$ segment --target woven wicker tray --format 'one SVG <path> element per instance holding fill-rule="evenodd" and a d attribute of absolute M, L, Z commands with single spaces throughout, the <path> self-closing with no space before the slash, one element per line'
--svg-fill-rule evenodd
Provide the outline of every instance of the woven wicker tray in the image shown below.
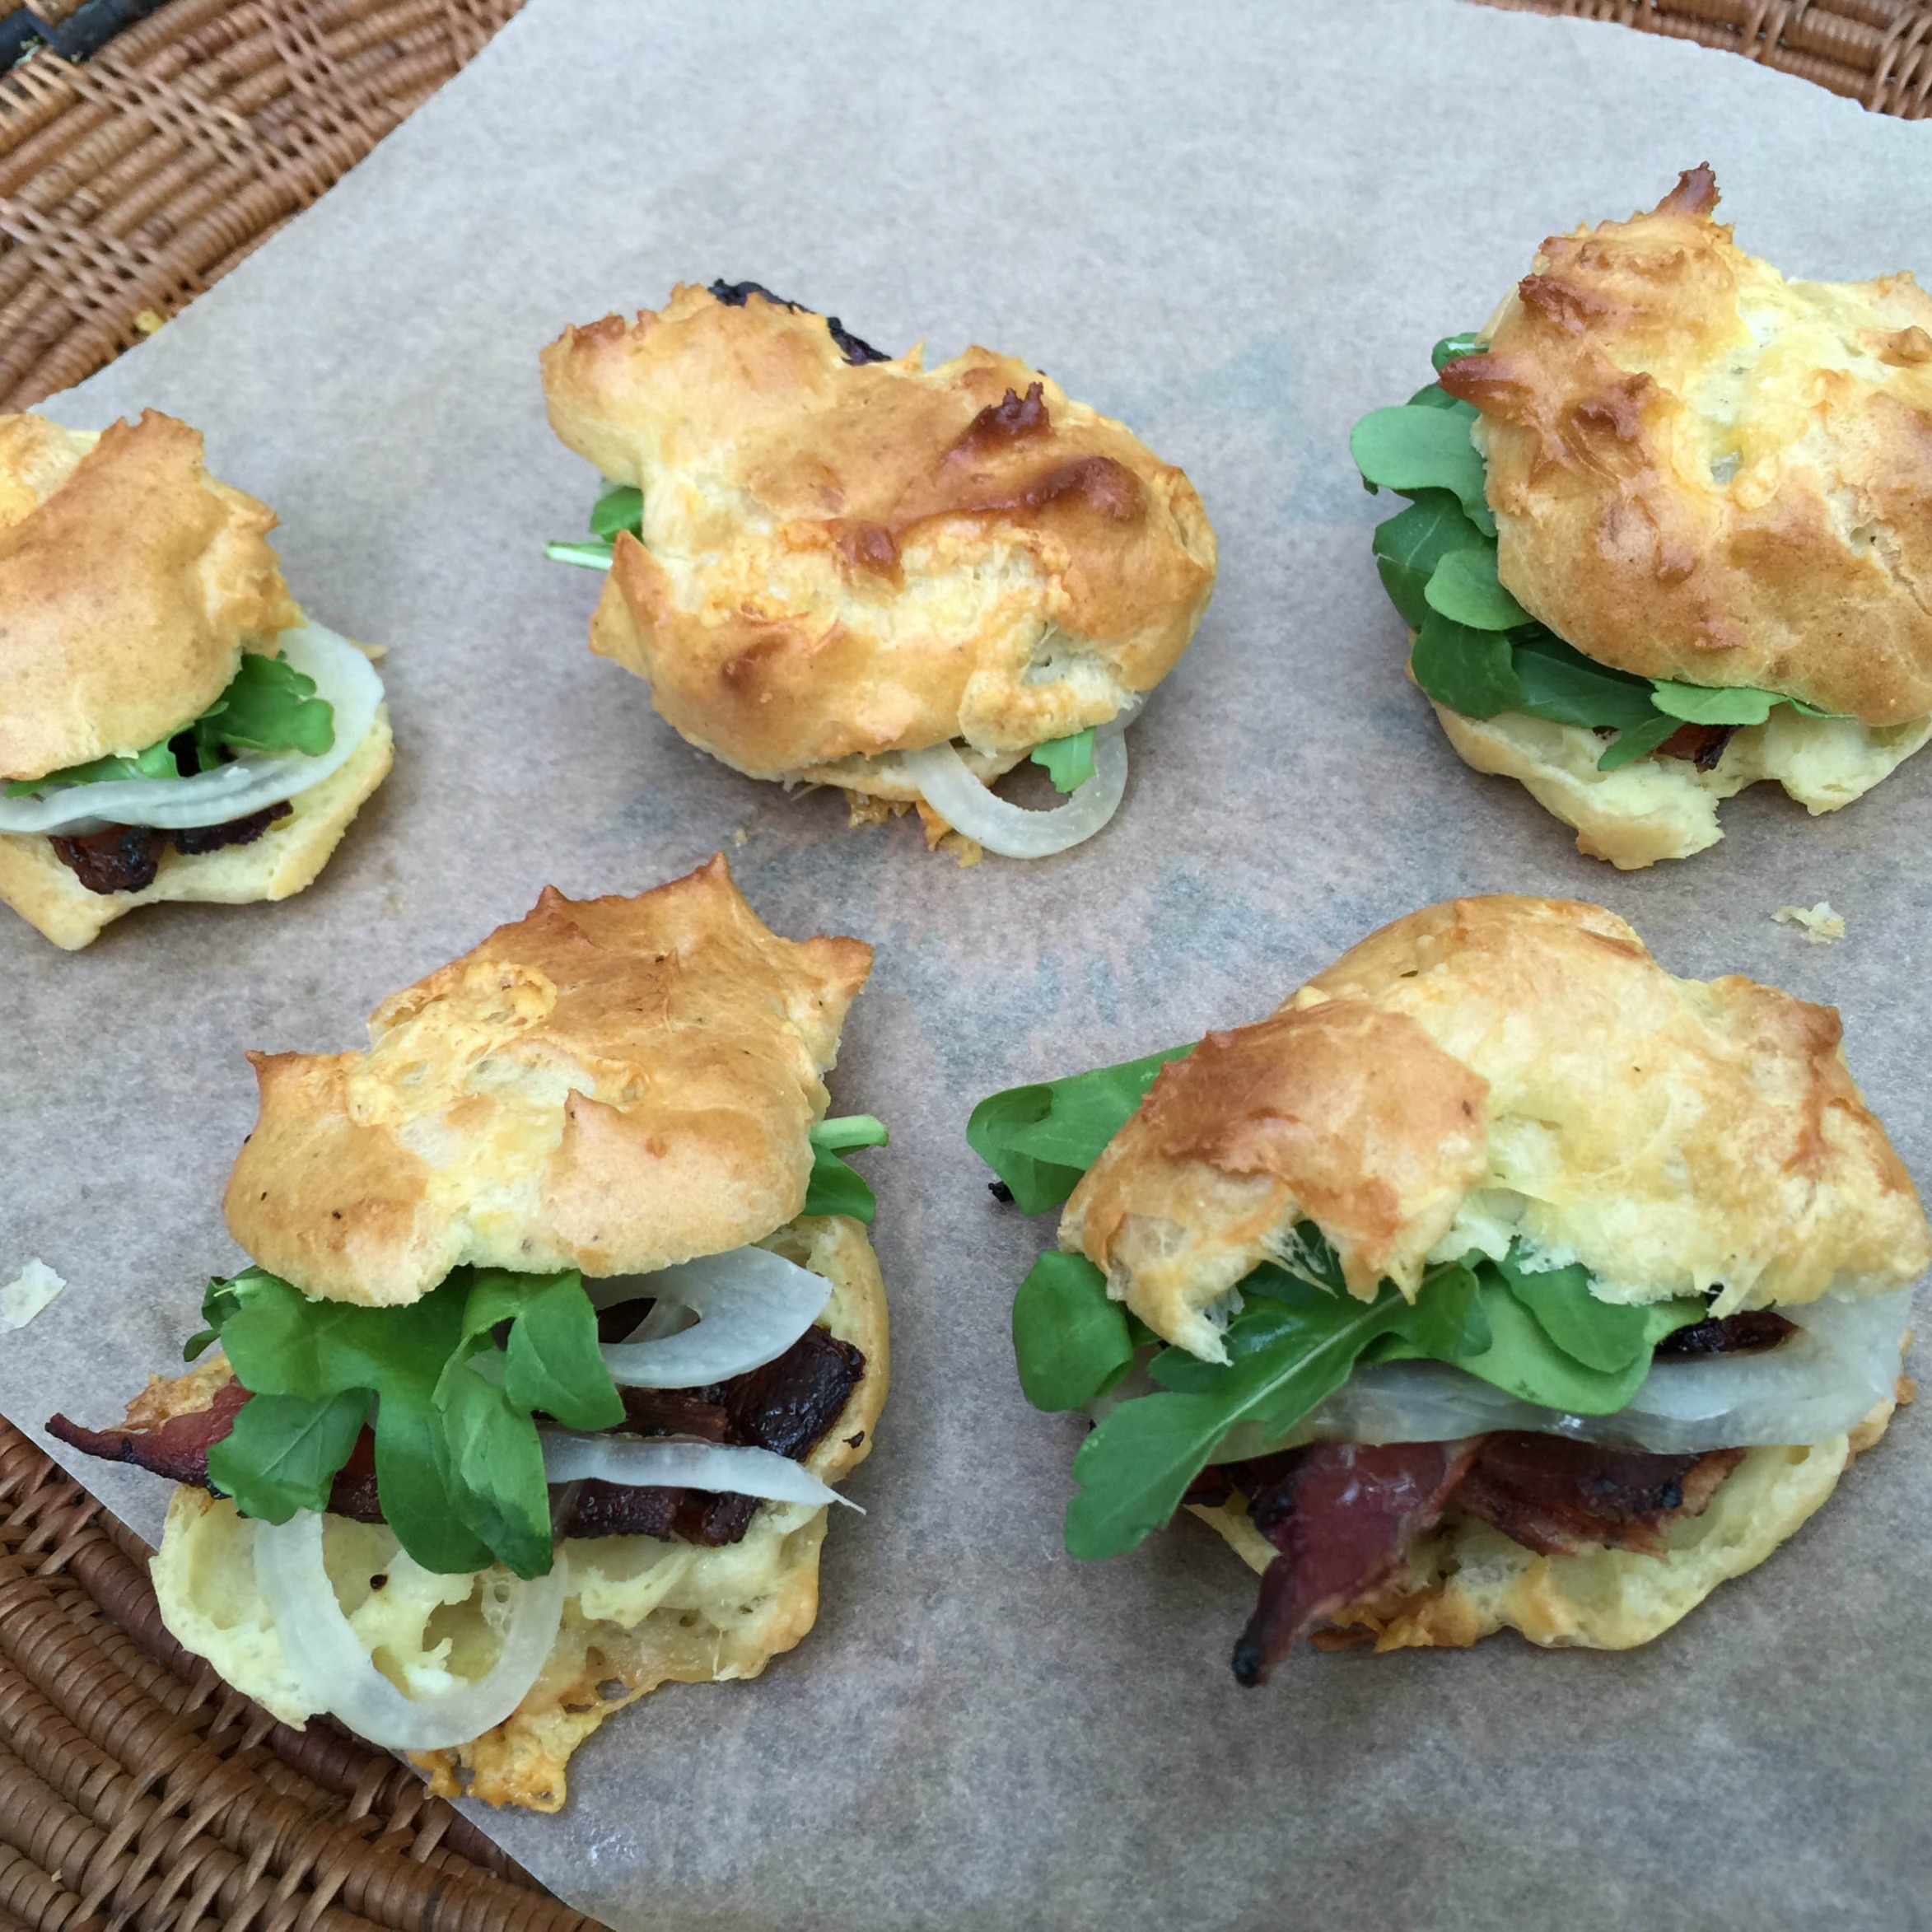
<path fill-rule="evenodd" d="M 146 1572 L 146 1547 L 20 1435 L 0 1421 L 0 1932 L 198 1932 L 213 1928 L 334 1932 L 595 1932 L 593 1923 L 560 1906 L 402 1766 L 323 1722 L 296 1734 L 225 1687 L 161 1628 Z M 22 408 L 83 378 L 165 321 L 323 192 L 488 41 L 523 0 L 169 0 L 82 63 L 44 50 L 0 77 L 0 410 Z M 1487 0 L 1490 4 L 1607 19 L 1736 51 L 1907 119 L 1932 116 L 1932 0 L 1836 0 L 1830 6 L 1750 0 Z M 142 0 L 38 0 L 54 44 L 80 49 L 113 3 L 137 12 Z"/>
<path fill-rule="evenodd" d="M 162 1628 L 147 1573 L 147 1548 L 16 1430 L 0 1421 L 0 1932 L 108 1932 L 109 1928 L 341 1932 L 595 1932 L 594 1923 L 558 1905 L 446 1804 L 428 1797 L 413 1771 L 321 1721 L 296 1734 L 226 1687 Z"/>
<path fill-rule="evenodd" d="M 1858 100 L 1869 110 L 1912 119 L 1932 117 L 1932 0 L 1484 0 L 1484 3 L 1508 9 L 1607 21 L 1736 53 Z"/>

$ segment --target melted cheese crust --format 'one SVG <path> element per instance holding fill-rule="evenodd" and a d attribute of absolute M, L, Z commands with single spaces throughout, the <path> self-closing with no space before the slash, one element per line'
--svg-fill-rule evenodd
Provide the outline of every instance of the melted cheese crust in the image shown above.
<path fill-rule="evenodd" d="M 1739 729 L 1712 770 L 1701 772 L 1687 758 L 1649 757 L 1608 773 L 1595 768 L 1604 742 L 1588 729 L 1510 712 L 1477 721 L 1437 703 L 1435 713 L 1458 755 L 1478 772 L 1517 779 L 1553 815 L 1576 829 L 1578 851 L 1628 870 L 1690 856 L 1720 841 L 1719 803 L 1759 781 L 1774 781 L 1813 815 L 1839 810 L 1874 787 L 1932 738 L 1932 716 L 1893 726 L 1867 726 L 1851 719 L 1813 718 L 1778 706 L 1764 725 Z"/>

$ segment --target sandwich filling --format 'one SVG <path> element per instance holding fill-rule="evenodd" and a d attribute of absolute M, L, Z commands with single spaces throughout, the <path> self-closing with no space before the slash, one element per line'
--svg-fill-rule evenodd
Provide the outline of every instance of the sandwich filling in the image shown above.
<path fill-rule="evenodd" d="M 574 1268 L 541 1275 L 464 1266 L 408 1306 L 371 1307 L 310 1299 L 262 1267 L 210 1283 L 190 1361 L 218 1342 L 222 1351 L 175 1382 L 152 1385 L 118 1428 L 91 1430 L 56 1416 L 49 1433 L 85 1453 L 135 1463 L 222 1498 L 252 1524 L 251 1570 L 279 1645 L 273 1684 L 243 1684 L 292 1720 L 328 1709 L 377 1743 L 427 1752 L 466 1746 L 515 1713 L 551 1659 L 572 1584 L 558 1556 L 562 1542 L 628 1537 L 723 1551 L 757 1536 L 761 1512 L 786 1511 L 785 1537 L 838 1496 L 807 1467 L 877 1363 L 839 1326 L 836 1230 L 873 1218 L 872 1192 L 842 1156 L 886 1138 L 875 1118 L 858 1115 L 818 1123 L 804 1215 L 760 1244 L 633 1276 L 587 1280 Z M 469 1671 L 408 1672 L 357 1638 L 321 1567 L 328 1523 L 381 1526 L 413 1576 L 451 1580 L 451 1603 L 479 1587 L 497 1603 L 497 1645 Z M 207 1514 L 189 1513 L 180 1534 L 198 1534 Z"/>
<path fill-rule="evenodd" d="M 1065 1539 L 1072 1555 L 1094 1559 L 1130 1551 L 1184 1505 L 1207 1515 L 1263 1573 L 1261 1598 L 1233 1657 L 1239 1681 L 1258 1685 L 1295 1641 L 1332 1626 L 1366 1625 L 1417 1589 L 1428 1541 L 1451 1524 L 1487 1524 L 1518 1550 L 1549 1556 L 1594 1550 L 1664 1555 L 1673 1524 L 1698 1517 L 1759 1446 L 1839 1443 L 1892 1399 L 1909 1314 L 1910 1288 L 1855 1299 L 1831 1294 L 1787 1309 L 1725 1312 L 1724 1286 L 1646 1301 L 1519 1231 L 1526 1202 L 1498 1188 L 1475 1188 L 1425 1258 L 1410 1293 L 1385 1276 L 1365 1294 L 1314 1217 L 1305 1218 L 1204 1310 L 1208 1332 L 1174 1346 L 1122 1302 L 1122 1286 L 1080 1251 L 1042 1253 L 1015 1297 L 1011 1330 L 1023 1393 L 1041 1410 L 1085 1412 L 1094 1425 L 1076 1455 Z M 993 1192 L 1032 1215 L 1065 1204 L 1154 1087 L 1164 1067 L 1199 1050 L 1186 1046 L 1111 1068 L 995 1094 L 974 1109 L 968 1138 L 999 1177 Z"/>
<path fill-rule="evenodd" d="M 0 786 L 0 833 L 45 835 L 58 860 L 89 892 L 104 895 L 142 891 L 153 884 L 163 857 L 170 850 L 189 856 L 252 842 L 288 816 L 292 799 L 322 784 L 348 764 L 378 725 L 384 688 L 366 656 L 348 639 L 312 623 L 281 635 L 276 655 L 245 649 L 235 676 L 212 705 L 175 730 L 142 748 Z"/>

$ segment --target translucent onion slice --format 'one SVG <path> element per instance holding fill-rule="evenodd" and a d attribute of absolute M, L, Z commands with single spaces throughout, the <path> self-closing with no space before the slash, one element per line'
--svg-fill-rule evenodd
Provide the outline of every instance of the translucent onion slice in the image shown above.
<path fill-rule="evenodd" d="M 180 779 L 121 779 L 63 787 L 41 798 L 0 799 L 0 832 L 44 833 L 81 832 L 110 824 L 134 824 L 173 829 L 223 824 L 283 801 L 321 782 L 345 764 L 366 736 L 385 695 L 381 681 L 366 656 L 348 640 L 317 624 L 281 634 L 280 651 L 292 667 L 315 680 L 318 694 L 334 707 L 334 737 L 329 749 L 320 754 L 245 753 L 217 769 Z"/>
<path fill-rule="evenodd" d="M 1062 852 L 1094 836 L 1110 821 L 1123 797 L 1127 771 L 1123 720 L 1117 718 L 1097 729 L 1094 747 L 1095 773 L 1057 808 L 1032 810 L 1000 799 L 972 772 L 950 743 L 901 754 L 902 766 L 926 800 L 954 828 L 1001 856 L 1036 859 Z"/>
<path fill-rule="evenodd" d="M 553 1484 L 592 1479 L 630 1486 L 684 1486 L 715 1493 L 738 1493 L 770 1500 L 859 1508 L 811 1474 L 801 1463 L 765 1449 L 666 1438 L 651 1439 L 546 1430 L 541 1432 L 546 1477 Z"/>
<path fill-rule="evenodd" d="M 600 1353 L 615 1382 L 653 1389 L 700 1387 L 731 1379 L 775 1360 L 792 1346 L 824 1309 L 831 1291 L 829 1281 L 764 1248 L 748 1247 L 693 1260 L 647 1276 L 600 1279 L 585 1284 L 594 1304 L 600 1308 L 651 1295 L 659 1304 L 635 1339 L 603 1346 Z M 695 1326 L 665 1334 L 666 1307 L 688 1309 L 700 1318 Z"/>
<path fill-rule="evenodd" d="M 1216 1451 L 1217 1461 L 1240 1460 L 1267 1449 L 1318 1439 L 1379 1443 L 1449 1440 L 1490 1430 L 1533 1430 L 1614 1447 L 1664 1454 L 1687 1454 L 1730 1447 L 1813 1444 L 1846 1432 L 1892 1392 L 1900 1370 L 1901 1343 L 1911 1315 L 1911 1290 L 1877 1297 L 1834 1299 L 1780 1309 L 1800 1330 L 1776 1349 L 1756 1355 L 1659 1360 L 1628 1407 L 1608 1416 L 1578 1416 L 1530 1404 L 1446 1364 L 1424 1361 L 1375 1364 L 1360 1370 L 1282 1440 L 1264 1444 L 1252 1430 L 1236 1430 Z"/>
<path fill-rule="evenodd" d="M 322 1516 L 303 1510 L 282 1525 L 256 1524 L 254 1570 L 258 1585 L 273 1614 L 278 1636 L 310 1701 L 327 1710 L 374 1743 L 394 1749 L 422 1751 L 452 1747 L 473 1740 L 507 1718 L 527 1694 L 549 1658 L 560 1625 L 566 1589 L 566 1562 L 560 1554 L 548 1575 L 530 1581 L 510 1579 L 502 1618 L 490 1617 L 502 1632 L 497 1659 L 483 1676 L 436 1696 L 410 1696 L 380 1673 L 339 1605 L 324 1565 Z M 488 1592 L 502 1587 L 501 1579 L 488 1572 L 478 1586 Z M 411 1561 L 399 1552 L 396 1564 Z"/>

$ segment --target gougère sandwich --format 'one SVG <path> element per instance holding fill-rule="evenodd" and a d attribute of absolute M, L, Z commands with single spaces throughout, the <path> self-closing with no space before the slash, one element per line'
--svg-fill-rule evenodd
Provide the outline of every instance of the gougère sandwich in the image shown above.
<path fill-rule="evenodd" d="M 665 1682 L 752 1678 L 811 1628 L 831 1485 L 868 1454 L 889 1376 L 884 1293 L 866 1230 L 873 1197 L 838 1151 L 884 1140 L 870 1116 L 827 1121 L 824 1079 L 871 953 L 851 938 L 780 939 L 758 922 L 719 859 L 643 896 L 573 902 L 547 889 L 532 913 L 377 1008 L 366 1052 L 254 1055 L 261 1110 L 225 1196 L 229 1226 L 254 1264 L 209 1286 L 187 1375 L 151 1383 L 114 1429 L 49 1423 L 60 1440 L 178 1479 L 153 1576 L 167 1627 L 232 1683 L 292 1724 L 326 1710 L 376 1742 L 410 1752 L 440 1791 L 554 1811 L 572 1750 L 610 1714 Z"/>
<path fill-rule="evenodd" d="M 551 555 L 609 571 L 591 626 L 591 648 L 647 679 L 656 710 L 689 741 L 753 777 L 844 788 L 856 824 L 917 807 L 931 841 L 962 834 L 962 856 L 1044 856 L 1093 835 L 1114 812 L 1126 783 L 1125 721 L 1189 643 L 1216 576 L 1216 541 L 1192 484 L 1118 423 L 1071 399 L 1047 376 L 979 348 L 928 371 L 918 348 L 891 358 L 829 320 L 749 283 L 679 287 L 663 310 L 568 329 L 542 358 L 550 419 L 558 436 L 606 478 L 587 543 L 552 544 Z M 994 796 L 985 783 L 1030 757 L 1071 797 L 1052 812 L 1030 812 Z"/>
<path fill-rule="evenodd" d="M 1719 194 L 1709 168 L 1698 167 L 1652 212 L 1554 238 L 1481 332 L 1437 344 L 1438 384 L 1358 423 L 1351 446 L 1365 481 L 1411 497 L 1411 507 L 1378 527 L 1374 544 L 1388 593 L 1416 634 L 1410 668 L 1458 754 L 1477 770 L 1514 777 L 1577 833 L 1580 850 L 1628 869 L 1692 854 L 1719 840 L 1718 803 L 1759 779 L 1772 779 L 1814 814 L 1849 805 L 1932 737 L 1932 300 L 1906 273 L 1856 284 L 1788 282 L 1711 217 Z"/>
<path fill-rule="evenodd" d="M 1023 1388 L 1034 1405 L 1098 1419 L 1075 1458 L 1066 1545 L 1087 1558 L 1127 1551 L 1186 1505 L 1214 1525 L 1262 1576 L 1259 1603 L 1234 1654 L 1239 1681 L 1258 1684 L 1298 1640 L 1463 1646 L 1506 1626 L 1541 1645 L 1622 1648 L 1648 1641 L 1794 1533 L 1892 1414 L 1912 1284 L 1928 1264 L 1928 1225 L 1910 1180 L 1846 1069 L 1836 1014 L 1740 978 L 1681 981 L 1659 968 L 1624 922 L 1589 903 L 1500 896 L 1457 901 L 1408 916 L 1371 936 L 1262 1020 L 1140 1062 L 996 1095 L 975 1110 L 968 1136 L 1024 1210 L 1063 1206 L 1057 1249 L 1041 1256 L 1015 1300 L 1014 1336 Z"/>
<path fill-rule="evenodd" d="M 292 601 L 266 534 L 277 521 L 267 507 L 208 474 L 198 432 L 151 411 L 97 435 L 68 431 L 35 414 L 0 416 L 0 897 L 62 948 L 82 948 L 128 911 L 161 900 L 240 903 L 289 897 L 315 879 L 361 805 L 389 771 L 392 744 L 381 684 L 364 651 L 306 618 Z"/>

